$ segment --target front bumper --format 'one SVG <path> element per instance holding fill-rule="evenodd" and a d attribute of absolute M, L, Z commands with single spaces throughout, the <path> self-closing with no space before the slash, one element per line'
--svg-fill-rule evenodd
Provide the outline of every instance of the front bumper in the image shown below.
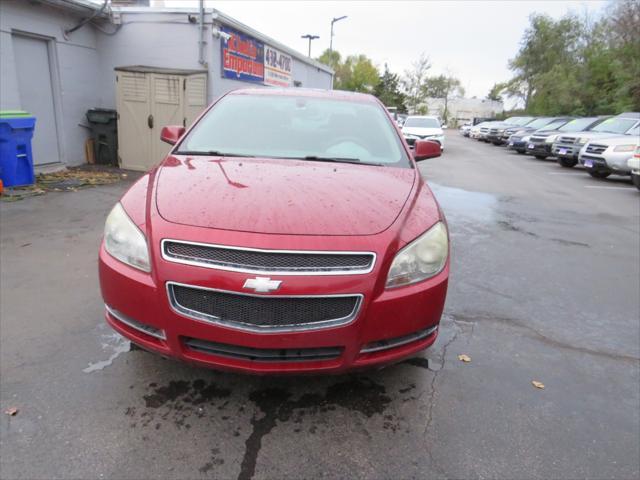
<path fill-rule="evenodd" d="M 552 154 L 551 148 L 551 144 L 543 143 L 533 143 L 529 142 L 526 147 L 526 152 L 531 155 L 547 156 L 551 156 Z"/>
<path fill-rule="evenodd" d="M 517 150 L 522 151 L 526 150 L 527 145 L 526 141 L 525 143 L 521 138 L 510 138 L 507 145 L 507 148 L 513 150 Z"/>
<path fill-rule="evenodd" d="M 579 152 L 583 145 L 568 144 L 554 143 L 551 149 L 551 154 L 558 158 L 566 158 L 576 160 L 578 160 Z"/>
<path fill-rule="evenodd" d="M 301 373 L 335 373 L 393 363 L 410 356 L 431 345 L 436 339 L 448 283 L 448 264 L 441 273 L 430 279 L 414 285 L 378 292 L 369 285 L 379 270 L 365 275 L 344 275 L 340 277 L 282 277 L 297 289 L 325 295 L 328 284 L 335 294 L 360 292 L 364 295 L 358 314 L 350 323 L 322 329 L 268 333 L 242 330 L 188 317 L 172 308 L 167 293 L 166 282 L 176 282 L 210 288 L 239 289 L 247 274 L 174 264 L 159 259 L 160 271 L 146 274 L 119 262 L 109 255 L 102 246 L 99 257 L 99 274 L 103 298 L 107 308 L 105 314 L 107 322 L 119 333 L 145 349 L 187 362 L 217 369 L 260 374 Z M 311 359 L 303 358 L 308 351 Z"/>
<path fill-rule="evenodd" d="M 486 137 L 487 141 L 500 144 L 504 143 L 504 141 L 500 133 L 488 133 Z"/>
<path fill-rule="evenodd" d="M 633 152 L 607 152 L 606 155 L 583 154 L 579 158 L 579 163 L 584 166 L 587 170 L 591 170 L 604 172 L 608 172 L 619 175 L 631 175 L 631 169 L 628 164 L 629 157 L 630 159 Z"/>

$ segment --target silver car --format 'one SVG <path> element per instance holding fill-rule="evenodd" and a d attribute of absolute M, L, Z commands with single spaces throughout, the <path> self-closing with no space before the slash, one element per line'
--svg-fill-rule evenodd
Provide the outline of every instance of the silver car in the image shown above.
<path fill-rule="evenodd" d="M 640 125 L 629 135 L 625 135 L 607 138 L 601 138 L 595 139 L 586 144 L 581 150 L 579 156 L 579 161 L 587 170 L 590 175 L 595 178 L 605 178 L 612 174 L 623 175 L 631 175 L 631 169 L 628 164 L 628 160 L 633 156 L 634 152 L 640 143 Z"/>

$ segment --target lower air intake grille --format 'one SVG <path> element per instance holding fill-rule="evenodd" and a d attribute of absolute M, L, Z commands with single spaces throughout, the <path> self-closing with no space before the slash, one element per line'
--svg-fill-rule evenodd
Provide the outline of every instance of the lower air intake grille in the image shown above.
<path fill-rule="evenodd" d="M 212 342 L 193 338 L 187 338 L 183 340 L 187 348 L 202 353 L 258 362 L 316 361 L 321 360 L 330 360 L 340 357 L 343 348 L 337 347 L 313 348 L 297 349 L 259 349 L 232 345 Z"/>
<path fill-rule="evenodd" d="M 226 325 L 255 330 L 271 330 L 310 329 L 347 323 L 354 318 L 361 302 L 361 295 L 311 297 L 295 296 L 286 297 L 278 296 L 258 296 L 206 289 L 191 286 L 169 283 L 168 287 L 171 304 L 176 310 L 185 315 Z"/>

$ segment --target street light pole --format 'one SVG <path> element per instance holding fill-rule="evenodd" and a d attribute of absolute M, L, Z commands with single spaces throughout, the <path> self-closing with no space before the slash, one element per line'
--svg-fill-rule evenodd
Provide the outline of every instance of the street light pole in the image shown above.
<path fill-rule="evenodd" d="M 333 18 L 331 22 L 330 44 L 330 46 L 329 51 L 332 52 L 333 51 L 332 47 L 332 43 L 334 34 L 333 32 L 334 24 L 335 23 L 339 21 L 347 18 L 347 16 L 343 16 L 341 17 Z"/>
<path fill-rule="evenodd" d="M 308 39 L 308 57 L 311 57 L 311 44 L 312 40 L 319 39 L 320 37 L 316 35 L 307 34 L 300 37 Z"/>

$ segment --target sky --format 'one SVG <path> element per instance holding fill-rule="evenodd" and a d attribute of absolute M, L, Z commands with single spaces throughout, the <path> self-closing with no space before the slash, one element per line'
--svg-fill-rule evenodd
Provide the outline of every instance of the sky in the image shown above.
<path fill-rule="evenodd" d="M 381 69 L 387 64 L 392 72 L 402 74 L 424 52 L 430 59 L 432 66 L 429 74 L 451 73 L 462 81 L 468 96 L 485 97 L 494 83 L 510 79 L 507 61 L 517 53 L 521 37 L 528 24 L 528 18 L 531 13 L 543 13 L 558 18 L 569 12 L 598 17 L 609 2 L 596 0 L 570 1 L 562 0 L 528 1 L 511 0 L 499 1 L 466 1 L 458 0 L 436 1 L 306 1 L 207 0 L 205 5 L 219 10 L 292 48 L 306 54 L 308 43 L 300 35 L 311 34 L 321 36 L 312 43 L 312 56 L 316 57 L 329 46 L 331 18 L 347 15 L 347 19 L 335 23 L 333 48 L 343 55 L 365 54 Z M 164 0 L 165 6 L 194 7 L 199 3 L 194 0 Z"/>

